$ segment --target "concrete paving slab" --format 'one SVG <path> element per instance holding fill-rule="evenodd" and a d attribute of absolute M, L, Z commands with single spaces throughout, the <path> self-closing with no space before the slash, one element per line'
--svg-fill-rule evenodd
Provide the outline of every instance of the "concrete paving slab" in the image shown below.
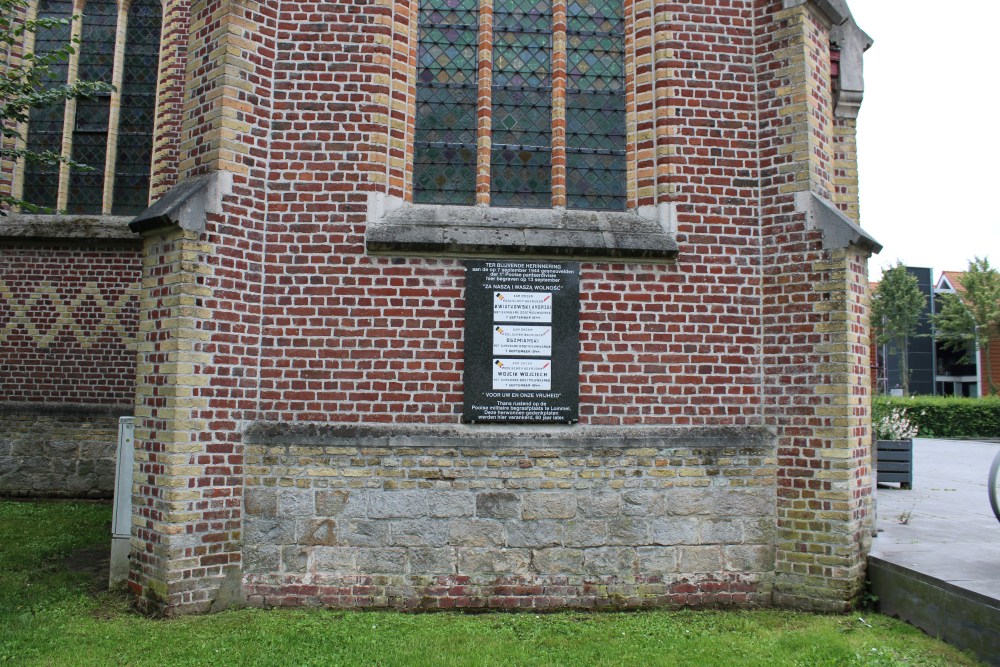
<path fill-rule="evenodd" d="M 914 442 L 914 482 L 911 491 L 881 486 L 876 490 L 878 536 L 873 540 L 872 555 L 955 584 L 965 581 L 976 581 L 979 590 L 1000 601 L 1000 524 L 993 515 L 988 499 L 987 480 L 990 463 L 1000 448 L 1000 443 L 919 439 Z"/>
<path fill-rule="evenodd" d="M 990 464 L 1000 449 L 1000 443 L 919 439 L 914 442 L 914 469 L 912 490 L 903 490 L 894 485 L 879 485 L 876 491 L 878 536 L 873 540 L 868 575 L 883 612 L 899 617 L 948 642 L 973 651 L 989 665 L 1000 665 L 1000 525 L 990 509 L 987 484 Z"/>

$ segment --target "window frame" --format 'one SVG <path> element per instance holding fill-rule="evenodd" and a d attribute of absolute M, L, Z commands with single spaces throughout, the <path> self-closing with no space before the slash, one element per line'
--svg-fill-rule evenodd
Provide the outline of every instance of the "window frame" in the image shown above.
<path fill-rule="evenodd" d="M 125 57 L 128 40 L 128 19 L 134 0 L 111 0 L 116 7 L 115 40 L 113 48 L 112 90 L 109 96 L 108 120 L 100 213 L 69 213 L 74 215 L 131 216 L 132 213 L 114 213 L 114 192 L 118 154 L 118 137 L 125 67 Z M 77 120 L 77 99 L 66 100 L 63 108 L 61 154 L 64 158 L 72 157 Z M 71 167 L 63 162 L 58 168 L 58 181 L 55 207 L 43 204 L 63 214 L 69 208 L 73 177 Z M 72 0 L 72 19 L 70 25 L 70 39 L 81 39 L 84 25 L 87 0 Z M 16 163 L 11 185 L 14 198 L 24 199 L 25 180 L 28 175 L 26 161 L 22 156 Z M 67 83 L 76 82 L 79 72 L 81 52 L 86 48 L 86 41 L 77 44 L 67 63 Z M 160 19 L 160 32 L 157 49 L 158 55 L 157 74 L 162 70 L 164 54 L 163 32 L 166 25 L 166 8 L 163 0 L 153 0 L 159 5 Z M 154 149 L 150 157 L 149 171 L 150 181 L 147 193 L 147 205 L 153 193 L 152 177 L 155 160 L 155 143 L 156 121 L 150 129 Z M 19 124 L 17 146 L 22 149 L 29 144 L 30 118 L 28 122 Z M 25 53 L 35 53 L 35 33 L 26 31 L 23 47 Z M 158 75 L 153 109 L 155 116 L 160 108 L 162 82 Z M 31 0 L 26 18 L 33 21 L 36 17 L 42 0 Z"/>

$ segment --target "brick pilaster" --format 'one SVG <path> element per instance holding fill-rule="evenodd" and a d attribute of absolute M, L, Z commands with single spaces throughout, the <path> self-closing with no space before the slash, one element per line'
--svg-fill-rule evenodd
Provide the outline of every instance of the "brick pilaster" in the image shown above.
<path fill-rule="evenodd" d="M 764 352 L 766 421 L 778 431 L 778 535 L 774 600 L 780 604 L 821 610 L 843 610 L 859 594 L 870 537 L 870 381 L 868 377 L 867 250 L 831 247 L 822 230 L 809 225 L 796 193 L 811 193 L 837 204 L 850 202 L 833 197 L 847 184 L 838 182 L 835 127 L 829 81 L 829 23 L 810 1 L 782 11 L 777 1 L 760 17 L 759 31 L 765 38 L 758 67 L 762 144 L 762 181 L 764 273 Z"/>

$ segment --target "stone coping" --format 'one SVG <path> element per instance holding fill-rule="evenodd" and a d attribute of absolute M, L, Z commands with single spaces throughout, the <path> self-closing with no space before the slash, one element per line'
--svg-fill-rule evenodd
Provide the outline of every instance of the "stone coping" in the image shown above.
<path fill-rule="evenodd" d="M 514 424 L 506 425 L 444 425 L 418 426 L 406 424 L 334 424 L 271 422 L 258 421 L 250 424 L 244 432 L 244 443 L 250 445 L 275 446 L 297 445 L 306 446 L 344 445 L 344 441 L 366 446 L 443 447 L 452 446 L 494 448 L 524 447 L 533 448 L 632 447 L 668 446 L 724 449 L 742 447 L 770 448 L 774 445 L 776 436 L 772 430 L 760 427 L 723 427 L 687 428 L 652 426 L 568 426 Z"/>
<path fill-rule="evenodd" d="M 132 416 L 134 409 L 134 405 L 119 405 L 97 404 L 18 401 L 0 402 L 0 415 L 11 414 L 31 414 L 61 416 L 87 416 L 91 415 L 115 417 Z"/>
<path fill-rule="evenodd" d="M 498 257 L 605 260 L 640 260 L 650 262 L 674 261 L 679 251 L 673 235 L 664 230 L 657 221 L 644 219 L 636 213 L 551 209 L 522 209 L 479 206 L 425 205 L 405 205 L 369 223 L 366 235 L 366 246 L 369 253 L 375 255 L 433 255 L 453 257 Z"/>
<path fill-rule="evenodd" d="M 138 245 L 140 239 L 133 234 L 128 226 L 129 216 L 49 215 L 23 214 L 11 214 L 0 219 L 0 238 L 35 239 L 55 240 L 66 239 L 119 240 L 128 241 Z"/>

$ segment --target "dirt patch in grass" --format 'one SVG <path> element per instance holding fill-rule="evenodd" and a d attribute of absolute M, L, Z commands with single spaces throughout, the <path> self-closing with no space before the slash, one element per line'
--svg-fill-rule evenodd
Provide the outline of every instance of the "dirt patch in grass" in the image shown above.
<path fill-rule="evenodd" d="M 59 566 L 69 571 L 86 575 L 89 590 L 94 593 L 107 591 L 110 571 L 111 543 L 110 536 L 107 545 L 86 547 L 76 550 L 68 556 L 59 561 Z"/>

